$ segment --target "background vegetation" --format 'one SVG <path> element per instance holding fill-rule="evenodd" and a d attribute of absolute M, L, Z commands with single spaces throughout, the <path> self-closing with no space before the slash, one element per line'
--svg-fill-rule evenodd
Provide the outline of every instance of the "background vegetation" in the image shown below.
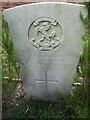
<path fill-rule="evenodd" d="M 15 83 L 14 79 L 19 79 L 19 67 L 15 57 L 14 50 L 10 35 L 8 30 L 8 26 L 3 17 L 2 18 L 2 74 L 3 72 L 2 77 L 2 82 L 3 92 L 2 90 L 3 94 L 3 99 L 8 99 L 8 98 L 13 91 L 14 91 L 16 87 L 16 83 Z"/>
<path fill-rule="evenodd" d="M 77 69 L 77 71 L 75 75 L 73 86 L 74 90 L 73 90 L 71 95 L 67 97 L 62 96 L 60 99 L 62 98 L 62 102 L 58 103 L 45 102 L 41 101 L 36 101 L 31 98 L 26 100 L 24 100 L 20 103 L 18 107 L 16 107 L 13 111 L 9 109 L 8 112 L 3 114 L 3 118 L 7 117 L 8 118 L 28 118 L 33 117 L 37 119 L 40 118 L 58 118 L 58 117 L 63 119 L 70 118 L 85 118 L 89 115 L 88 114 L 89 111 L 87 106 L 88 102 L 87 103 L 88 98 L 87 94 L 88 76 L 88 41 L 90 41 L 90 35 L 88 31 L 89 29 L 88 27 L 90 23 L 88 18 L 90 17 L 84 18 L 81 12 L 80 17 L 81 19 L 84 24 L 86 31 L 84 36 L 82 36 L 83 44 L 83 49 Z M 4 102 L 3 105 L 3 113 L 6 108 L 5 104 L 9 99 L 10 95 L 15 91 L 17 86 L 17 82 L 15 80 L 17 79 L 17 81 L 20 79 L 19 66 L 17 61 L 15 57 L 14 50 L 9 33 L 7 24 L 3 17 L 2 22 L 2 44 L 1 42 L 2 49 L 2 53 L 0 50 L 0 55 L 2 58 L 2 81 L 3 93 L 2 97 Z M 85 4 L 88 10 L 90 10 L 90 2 L 86 3 Z"/>

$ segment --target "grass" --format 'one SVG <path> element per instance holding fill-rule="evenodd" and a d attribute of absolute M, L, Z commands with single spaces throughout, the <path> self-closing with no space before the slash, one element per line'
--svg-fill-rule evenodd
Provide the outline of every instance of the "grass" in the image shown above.
<path fill-rule="evenodd" d="M 1 118 L 1 113 L 2 101 L 2 96 L 1 98 L 2 94 L 2 63 L 0 58 L 0 120 Z M 2 13 L 0 11 L 0 43 L 1 41 L 1 37 L 2 25 Z M 0 45 L 0 57 L 1 59 L 2 48 Z"/>
<path fill-rule="evenodd" d="M 2 85 L 3 89 L 2 94 L 3 92 L 2 97 L 5 102 L 7 99 L 8 99 L 12 92 L 14 92 L 16 88 L 16 82 L 12 80 L 14 79 L 18 79 L 17 78 L 19 79 L 19 66 L 16 59 L 13 46 L 10 35 L 8 31 L 8 26 L 6 22 L 2 16 L 2 44 L 1 42 L 2 48 L 2 74 L 3 72 L 2 77 Z"/>
<path fill-rule="evenodd" d="M 4 117 L 9 118 L 32 118 L 32 117 L 36 119 L 37 120 L 41 118 L 59 118 L 65 120 L 63 119 L 79 118 L 87 118 L 88 114 L 87 103 L 87 87 L 85 86 L 77 86 L 76 88 L 70 96 L 66 97 L 63 96 L 63 100 L 58 103 L 47 102 L 36 100 L 32 100 L 34 99 L 30 98 L 27 100 L 23 100 L 25 101 L 21 102 L 19 106 L 12 111 L 9 111 L 9 114 Z"/>

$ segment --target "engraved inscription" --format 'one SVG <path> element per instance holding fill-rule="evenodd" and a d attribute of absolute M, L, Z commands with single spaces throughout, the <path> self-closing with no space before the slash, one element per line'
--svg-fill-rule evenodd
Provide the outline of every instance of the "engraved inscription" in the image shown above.
<path fill-rule="evenodd" d="M 50 51 L 56 49 L 54 48 L 58 48 L 62 41 L 63 40 L 62 35 L 62 29 L 59 23 L 56 21 L 50 18 L 42 17 L 43 18 L 39 18 L 34 21 L 33 21 L 28 30 L 28 36 L 34 48 L 40 49 L 42 51 Z"/>

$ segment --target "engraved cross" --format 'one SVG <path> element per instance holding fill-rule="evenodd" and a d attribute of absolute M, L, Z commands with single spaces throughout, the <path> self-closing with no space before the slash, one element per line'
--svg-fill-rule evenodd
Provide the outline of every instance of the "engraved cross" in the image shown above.
<path fill-rule="evenodd" d="M 59 82 L 56 80 L 57 81 L 53 80 L 48 80 L 47 77 L 47 71 L 45 71 L 45 80 L 39 79 L 35 79 L 37 83 L 38 82 L 45 82 L 45 93 L 48 94 L 48 82 L 55 83 Z"/>

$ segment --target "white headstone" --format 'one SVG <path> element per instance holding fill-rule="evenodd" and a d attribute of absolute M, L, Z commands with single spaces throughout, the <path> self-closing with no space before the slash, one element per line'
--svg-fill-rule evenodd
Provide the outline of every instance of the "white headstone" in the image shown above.
<path fill-rule="evenodd" d="M 82 12 L 85 17 L 87 14 L 86 10 L 84 5 L 73 4 L 67 3 L 57 2 L 39 3 L 24 5 L 6 10 L 4 12 L 5 18 L 8 23 L 10 32 L 14 46 L 16 53 L 17 58 L 19 62 L 21 69 L 21 73 L 25 88 L 28 96 L 32 96 L 36 98 L 47 100 L 55 100 L 56 98 L 56 94 L 59 93 L 66 95 L 70 94 L 71 89 L 74 76 L 77 66 L 79 59 L 82 46 L 82 40 L 81 38 L 84 33 L 84 29 L 83 24 L 80 19 L 80 11 Z"/>

